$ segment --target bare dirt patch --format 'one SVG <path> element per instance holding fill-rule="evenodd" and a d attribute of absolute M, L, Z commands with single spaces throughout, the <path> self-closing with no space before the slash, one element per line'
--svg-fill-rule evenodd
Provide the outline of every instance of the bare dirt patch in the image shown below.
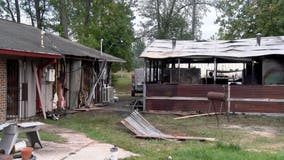
<path fill-rule="evenodd" d="M 274 138 L 276 136 L 277 132 L 278 132 L 276 128 L 272 127 L 264 126 L 249 126 L 233 125 L 228 125 L 224 126 L 224 128 L 235 129 L 241 130 L 247 132 L 249 134 L 263 137 L 270 138 Z"/>

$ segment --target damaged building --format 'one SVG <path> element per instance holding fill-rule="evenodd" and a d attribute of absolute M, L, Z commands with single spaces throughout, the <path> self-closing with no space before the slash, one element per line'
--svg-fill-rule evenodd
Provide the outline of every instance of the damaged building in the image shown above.
<path fill-rule="evenodd" d="M 284 37 L 258 37 L 256 38 L 233 40 L 199 41 L 159 40 L 154 40 L 144 51 L 140 56 L 145 60 L 145 69 L 144 103 L 144 110 L 151 110 L 182 111 L 194 111 L 206 113 L 208 110 L 209 102 L 206 94 L 211 91 L 226 93 L 227 98 L 226 105 L 227 112 L 267 113 L 284 113 L 284 66 L 283 62 L 284 58 Z"/>

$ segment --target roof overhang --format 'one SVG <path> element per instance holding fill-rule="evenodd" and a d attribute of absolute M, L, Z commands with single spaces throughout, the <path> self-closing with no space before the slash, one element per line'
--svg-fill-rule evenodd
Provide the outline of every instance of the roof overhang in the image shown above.
<path fill-rule="evenodd" d="M 50 58 L 57 59 L 61 58 L 61 55 L 52 53 L 53 54 L 47 53 L 41 53 L 26 51 L 15 50 L 9 49 L 1 49 L 0 47 L 0 55 L 4 55 L 17 56 L 27 57 L 40 58 Z"/>

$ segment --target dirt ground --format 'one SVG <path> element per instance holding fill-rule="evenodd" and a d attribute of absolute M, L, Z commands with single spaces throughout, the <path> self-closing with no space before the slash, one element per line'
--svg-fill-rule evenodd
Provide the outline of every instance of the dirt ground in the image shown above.
<path fill-rule="evenodd" d="M 60 143 L 48 142 L 44 141 L 42 142 L 43 148 L 37 148 L 32 152 L 37 158 L 39 160 L 106 160 L 110 159 L 111 154 L 110 149 L 114 145 L 99 142 L 89 138 L 85 135 L 81 133 L 76 132 L 69 129 L 61 128 L 55 126 L 49 125 L 43 125 L 42 130 L 50 131 L 55 133 L 59 136 L 63 137 L 66 141 L 64 143 Z M 133 156 L 138 156 L 138 155 L 125 150 L 118 147 L 118 158 L 121 159 Z"/>

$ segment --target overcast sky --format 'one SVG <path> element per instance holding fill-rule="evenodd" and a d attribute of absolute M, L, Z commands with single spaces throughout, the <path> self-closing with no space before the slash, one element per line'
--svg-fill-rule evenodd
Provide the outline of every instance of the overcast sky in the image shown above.
<path fill-rule="evenodd" d="M 207 40 L 211 38 L 216 32 L 217 34 L 218 28 L 219 30 L 219 25 L 215 24 L 214 23 L 217 17 L 217 13 L 215 8 L 211 7 L 208 7 L 209 10 L 202 20 L 203 24 L 201 27 L 202 34 L 202 38 L 203 40 Z M 142 29 L 140 24 L 143 20 L 141 16 L 139 16 L 137 9 L 133 8 L 134 13 L 135 17 L 134 22 L 133 20 L 134 26 L 135 31 Z"/>
<path fill-rule="evenodd" d="M 214 21 L 215 21 L 217 17 L 217 13 L 215 8 L 211 7 L 210 6 L 209 11 L 206 15 L 205 17 L 204 15 L 203 21 L 202 19 L 203 25 L 201 27 L 202 35 L 202 39 L 206 39 L 204 40 L 210 39 L 210 37 L 214 35 L 216 32 L 217 34 L 218 28 L 219 30 L 219 25 L 215 24 L 214 25 Z"/>

